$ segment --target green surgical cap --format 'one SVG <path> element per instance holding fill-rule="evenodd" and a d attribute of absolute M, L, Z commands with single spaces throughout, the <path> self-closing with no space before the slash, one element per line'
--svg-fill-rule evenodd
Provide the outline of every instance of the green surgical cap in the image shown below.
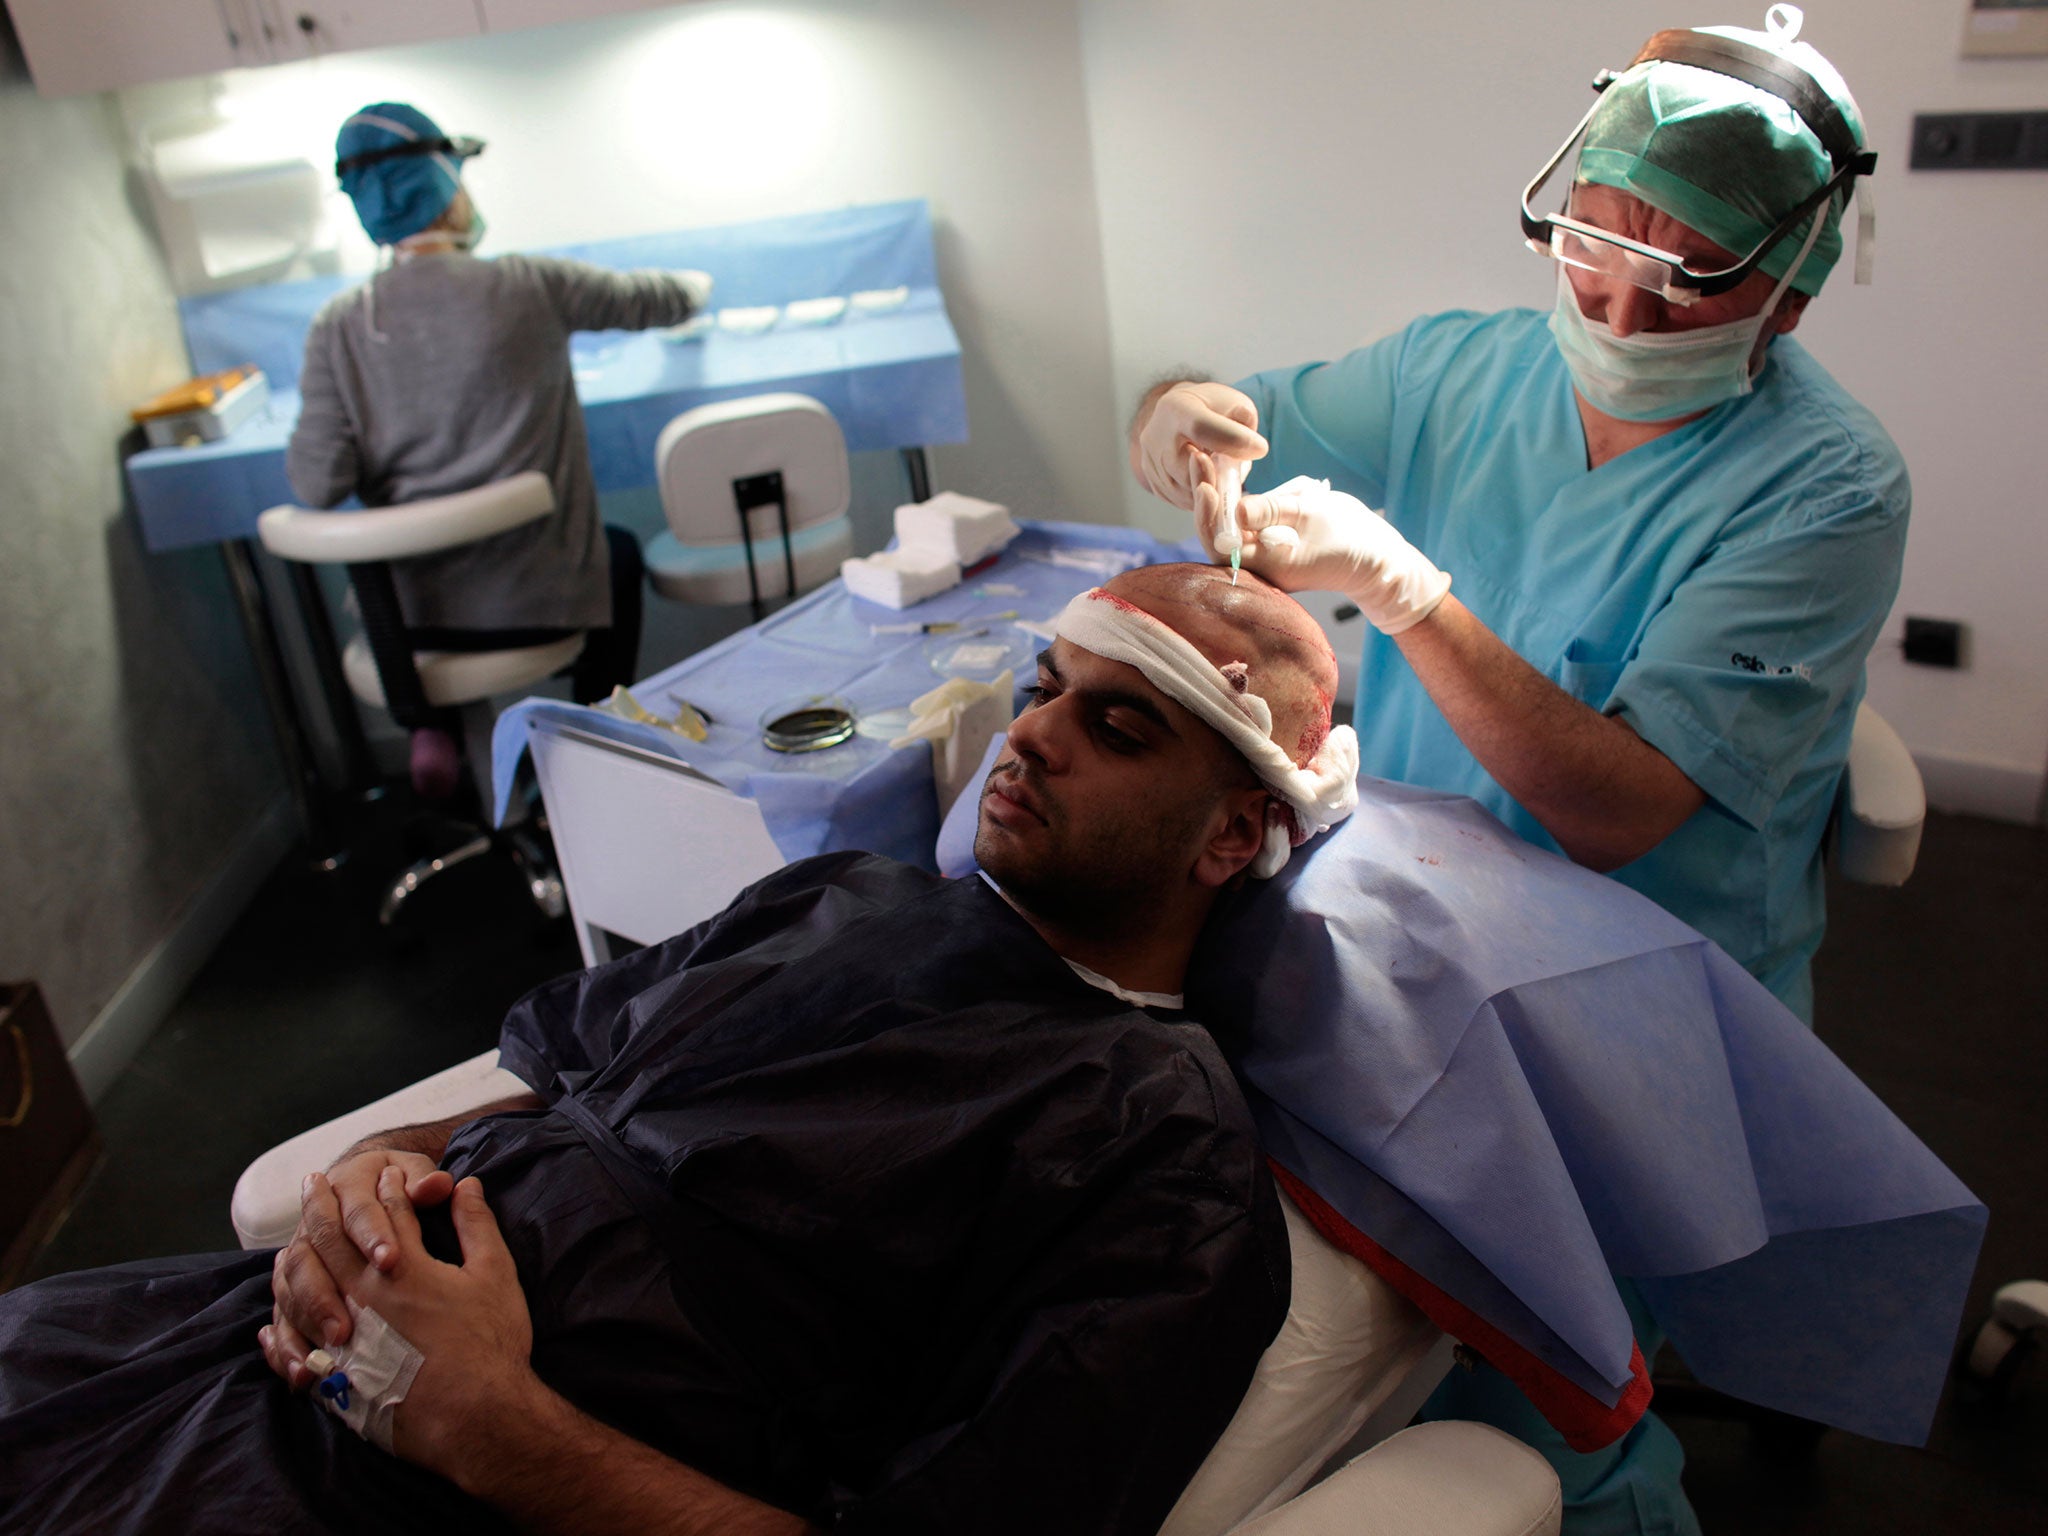
<path fill-rule="evenodd" d="M 1631 66 L 1606 88 L 1587 128 L 1576 171 L 1577 182 L 1601 184 L 1633 195 L 1741 257 L 1834 172 L 1828 152 L 1790 103 L 1768 91 L 1710 70 L 1663 60 Z M 1798 13 L 1790 6 L 1774 6 L 1770 33 L 1724 26 L 1695 29 L 1764 47 L 1813 76 L 1844 116 L 1860 147 L 1867 143 L 1863 120 L 1840 74 L 1811 45 L 1796 41 Z M 1816 295 L 1842 251 L 1840 220 L 1848 198 L 1846 188 L 1827 202 L 1825 226 L 1794 280 L 1795 289 Z M 1761 271 L 1779 279 L 1795 259 L 1809 227 L 1804 221 L 1763 257 Z M 1777 12 L 1790 12 L 1791 26 L 1780 25 Z"/>

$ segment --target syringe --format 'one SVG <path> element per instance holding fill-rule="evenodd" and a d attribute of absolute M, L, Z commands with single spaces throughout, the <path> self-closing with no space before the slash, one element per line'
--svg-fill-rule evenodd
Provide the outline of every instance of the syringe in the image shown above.
<path fill-rule="evenodd" d="M 1213 458 L 1221 502 L 1224 537 L 1231 541 L 1228 545 L 1233 586 L 1236 585 L 1241 565 L 1244 540 L 1236 516 L 1242 492 L 1242 486 L 1249 467 L 1248 461 L 1218 455 Z"/>

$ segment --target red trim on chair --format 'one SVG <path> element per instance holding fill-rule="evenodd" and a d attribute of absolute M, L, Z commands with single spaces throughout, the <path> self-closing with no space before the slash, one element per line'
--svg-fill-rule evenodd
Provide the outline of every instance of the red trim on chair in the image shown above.
<path fill-rule="evenodd" d="M 1474 1349 L 1518 1386 L 1574 1451 L 1591 1452 L 1616 1441 L 1630 1429 L 1648 1408 L 1653 1390 L 1640 1348 L 1632 1345 L 1631 1379 L 1611 1409 L 1365 1236 L 1289 1170 L 1269 1158 L 1269 1164 L 1281 1188 L 1324 1237 L 1371 1268 L 1447 1334 Z"/>

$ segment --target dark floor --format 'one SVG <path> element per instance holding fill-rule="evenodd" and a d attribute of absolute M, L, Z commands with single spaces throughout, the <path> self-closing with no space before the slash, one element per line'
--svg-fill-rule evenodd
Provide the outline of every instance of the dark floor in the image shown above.
<path fill-rule="evenodd" d="M 567 919 L 546 920 L 527 896 L 509 860 L 494 856 L 455 868 L 419 889 L 391 929 L 375 921 L 382 892 L 417 853 L 445 851 L 452 839 L 416 821 L 404 826 L 395 798 L 355 813 L 351 856 L 337 874 L 316 873 L 296 857 L 275 873 L 181 1002 L 94 1109 L 107 1149 L 78 1201 L 31 1271 L 32 1276 L 144 1257 L 235 1248 L 228 1201 L 240 1169 L 277 1142 L 495 1045 L 503 1014 L 530 987 L 582 964 Z"/>
<path fill-rule="evenodd" d="M 2018 1278 L 2048 1278 L 2048 884 L 2048 831 L 1932 814 L 1912 881 L 1897 890 L 1830 884 L 1830 931 L 1816 963 L 1817 1032 L 1987 1205 L 1992 1213 L 1967 1315 L 1973 1328 L 1998 1286 Z M 1773 1460 L 1746 1425 L 1672 1415 L 1688 1456 L 1686 1484 L 1708 1533 L 1991 1533 L 2048 1532 L 2048 1360 L 2034 1360 L 2006 1402 L 1989 1402 L 1972 1383 L 1952 1379 L 1926 1450 L 1904 1450 L 1833 1431 L 1808 1456 Z"/>
<path fill-rule="evenodd" d="M 401 863 L 389 808 L 368 813 L 359 854 L 341 876 L 317 876 L 296 866 L 281 869 L 173 1015 L 97 1108 L 108 1151 L 68 1220 L 40 1259 L 37 1274 L 157 1254 L 232 1248 L 228 1196 L 243 1165 L 278 1140 L 490 1046 L 505 1007 L 532 984 L 579 964 L 567 923 L 541 920 L 506 865 L 474 865 L 425 890 L 395 930 L 379 930 L 373 916 L 379 878 Z M 1817 980 L 1819 1033 L 1992 1208 L 1971 1314 L 1974 1321 L 1999 1283 L 2048 1275 L 2048 1047 L 2048 833 L 1966 818 L 1933 816 L 1913 881 L 1900 891 L 1837 887 Z M 2006 1403 L 1990 1403 L 1970 1384 L 1951 1384 L 1927 1450 L 1901 1449 L 1830 1431 L 1810 1450 L 1784 1455 L 1743 1424 L 1688 1413 L 1670 1417 L 1688 1451 L 1687 1485 L 1708 1533 L 2037 1533 L 2048 1530 L 2048 1361 L 2035 1361 Z"/>

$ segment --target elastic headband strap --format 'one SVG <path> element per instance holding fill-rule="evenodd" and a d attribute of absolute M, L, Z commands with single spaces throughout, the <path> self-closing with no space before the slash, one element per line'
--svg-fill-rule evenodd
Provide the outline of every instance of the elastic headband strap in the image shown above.
<path fill-rule="evenodd" d="M 1084 650 L 1135 667 L 1148 681 L 1224 737 L 1289 814 L 1268 824 L 1265 842 L 1248 869 L 1255 878 L 1268 878 L 1284 866 L 1293 848 L 1348 817 L 1357 804 L 1358 744 L 1350 726 L 1332 727 L 1309 765 L 1301 767 L 1271 739 L 1272 711 L 1265 698 L 1253 690 L 1248 664 L 1233 662 L 1228 671 L 1216 667 L 1187 640 L 1159 619 L 1099 587 L 1073 598 L 1057 620 L 1056 634 Z"/>
<path fill-rule="evenodd" d="M 442 138 L 424 139 L 364 151 L 336 160 L 335 174 L 338 179 L 353 171 L 398 158 L 436 154 L 449 154 L 459 160 L 473 157 L 482 153 L 482 142 L 469 138 L 458 139 Z"/>

